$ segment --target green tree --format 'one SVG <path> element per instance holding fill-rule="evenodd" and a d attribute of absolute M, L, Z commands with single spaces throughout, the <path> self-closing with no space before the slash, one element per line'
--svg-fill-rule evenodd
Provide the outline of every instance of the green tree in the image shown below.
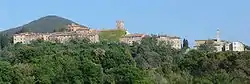
<path fill-rule="evenodd" d="M 208 44 L 204 43 L 206 44 L 202 44 L 198 47 L 198 51 L 199 50 L 207 52 L 212 52 L 216 51 L 216 49 L 212 44 Z"/>
<path fill-rule="evenodd" d="M 183 42 L 183 46 L 182 47 L 186 49 L 187 48 L 189 48 L 189 44 L 187 39 L 184 39 Z"/>
<path fill-rule="evenodd" d="M 31 29 L 29 28 L 23 28 L 17 33 L 26 33 L 31 32 Z"/>
<path fill-rule="evenodd" d="M 8 36 L 4 34 L 0 34 L 0 42 L 1 46 L 0 44 L 1 48 L 2 49 L 10 44 L 10 40 Z"/>
<path fill-rule="evenodd" d="M 13 74 L 12 76 L 13 73 L 12 71 L 11 64 L 9 62 L 5 61 L 0 61 L 0 83 L 5 84 L 11 84 L 14 80 L 12 78 Z"/>
<path fill-rule="evenodd" d="M 144 76 L 142 72 L 137 68 L 133 66 L 129 66 L 125 65 L 126 66 L 121 65 L 123 66 L 120 66 L 107 70 L 107 78 L 111 78 L 112 79 L 108 79 L 109 84 L 110 83 L 114 82 L 116 84 L 134 84 L 147 83 L 148 81 L 149 80 L 144 80 L 143 76 Z"/>
<path fill-rule="evenodd" d="M 250 50 L 250 46 L 246 45 L 244 45 L 245 49 L 246 50 Z"/>
<path fill-rule="evenodd" d="M 250 75 L 249 77 L 250 69 L 250 51 L 240 52 L 229 51 L 221 52 L 214 52 L 213 47 L 213 42 L 208 42 L 196 50 L 189 49 L 189 52 L 182 52 L 182 50 L 178 50 L 171 47 L 168 43 L 157 41 L 156 36 L 152 35 L 152 37 L 147 37 L 142 39 L 141 43 L 132 43 L 135 45 L 130 45 L 118 42 L 104 41 L 96 43 L 92 43 L 87 39 L 75 38 L 77 39 L 72 39 L 68 42 L 64 43 L 53 43 L 41 40 L 33 41 L 29 44 L 24 44 L 18 43 L 4 47 L 0 52 L 0 83 L 19 84 L 72 84 L 146 84 L 250 84 Z"/>

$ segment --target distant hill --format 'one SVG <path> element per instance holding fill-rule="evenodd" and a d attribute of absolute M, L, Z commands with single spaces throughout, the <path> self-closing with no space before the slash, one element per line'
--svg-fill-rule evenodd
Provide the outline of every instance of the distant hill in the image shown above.
<path fill-rule="evenodd" d="M 12 28 L 1 32 L 5 34 L 11 35 L 21 30 L 22 29 L 30 30 L 32 32 L 42 33 L 47 32 L 52 32 L 56 29 L 57 30 L 61 28 L 66 28 L 67 25 L 73 23 L 78 24 L 70 20 L 57 16 L 45 16 L 47 17 L 43 17 L 37 20 L 35 20 L 29 23 L 22 26 L 16 28 Z"/>

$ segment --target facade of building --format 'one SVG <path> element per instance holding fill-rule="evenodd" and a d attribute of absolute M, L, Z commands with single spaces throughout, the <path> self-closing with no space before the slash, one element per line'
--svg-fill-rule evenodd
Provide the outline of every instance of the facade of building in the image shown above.
<path fill-rule="evenodd" d="M 144 34 L 128 34 L 126 35 L 120 39 L 121 42 L 126 43 L 132 45 L 134 41 L 135 42 L 140 43 L 142 39 L 147 35 Z"/>
<path fill-rule="evenodd" d="M 40 33 L 19 33 L 21 34 L 16 34 L 13 36 L 13 40 L 14 44 L 20 42 L 20 43 L 29 44 L 32 40 L 36 40 L 42 38 L 44 36 L 46 36 Z"/>
<path fill-rule="evenodd" d="M 95 30 L 90 29 L 85 27 L 83 27 L 79 25 L 73 24 L 69 24 L 71 25 L 68 25 L 67 31 L 63 32 L 46 33 L 24 33 L 16 34 L 13 36 L 13 40 L 14 44 L 19 42 L 25 44 L 29 44 L 32 40 L 36 40 L 41 39 L 47 41 L 63 43 L 67 41 L 72 38 L 85 38 L 90 39 L 91 42 L 98 42 L 99 40 L 99 36 L 97 31 Z"/>
<path fill-rule="evenodd" d="M 233 51 L 245 51 L 245 47 L 243 43 L 239 42 L 232 42 L 232 45 L 233 49 L 232 47 Z"/>
<path fill-rule="evenodd" d="M 180 37 L 174 36 L 162 35 L 158 35 L 157 38 L 158 41 L 163 41 L 170 45 L 174 48 L 177 49 L 181 49 L 182 45 L 181 47 L 182 42 L 181 44 L 182 41 Z"/>

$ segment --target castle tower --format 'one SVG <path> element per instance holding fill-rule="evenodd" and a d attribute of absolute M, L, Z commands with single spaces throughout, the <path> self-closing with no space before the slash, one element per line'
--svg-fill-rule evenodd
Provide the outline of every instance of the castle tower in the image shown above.
<path fill-rule="evenodd" d="M 116 28 L 119 29 L 125 29 L 124 25 L 124 21 L 120 20 L 116 21 Z"/>
<path fill-rule="evenodd" d="M 219 27 L 216 32 L 216 38 L 217 42 L 220 42 L 220 32 Z"/>

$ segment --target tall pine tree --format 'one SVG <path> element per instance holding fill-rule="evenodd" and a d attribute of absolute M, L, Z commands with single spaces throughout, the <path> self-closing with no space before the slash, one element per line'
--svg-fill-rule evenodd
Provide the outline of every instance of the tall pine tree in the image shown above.
<path fill-rule="evenodd" d="M 181 47 L 185 48 L 189 48 L 188 40 L 186 39 L 184 39 L 183 42 L 183 46 Z"/>

